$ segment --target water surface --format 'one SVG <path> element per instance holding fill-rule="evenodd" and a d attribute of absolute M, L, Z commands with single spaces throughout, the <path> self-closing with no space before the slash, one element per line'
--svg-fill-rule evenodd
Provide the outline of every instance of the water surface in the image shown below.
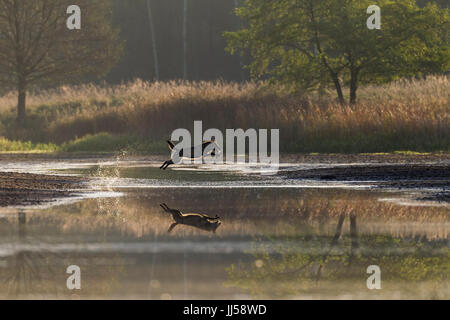
<path fill-rule="evenodd" d="M 223 299 L 258 298 L 319 299 L 450 298 L 448 276 L 450 267 L 448 233 L 450 229 L 449 206 L 436 204 L 420 205 L 405 200 L 414 195 L 393 190 L 383 191 L 370 190 L 370 185 L 284 180 L 276 176 L 261 176 L 250 168 L 239 166 L 225 167 L 204 166 L 176 168 L 164 171 L 158 170 L 160 162 L 144 161 L 78 161 L 5 163 L 3 167 L 9 170 L 58 174 L 73 174 L 93 177 L 89 190 L 74 201 L 41 208 L 7 208 L 0 212 L 0 298 L 51 298 Z M 214 232 L 202 226 L 174 224 L 173 217 L 159 206 L 163 203 L 174 209 L 220 217 L 221 223 Z M 81 290 L 68 291 L 66 269 L 70 264 L 81 267 Z M 369 276 L 366 272 L 369 265 L 378 265 L 381 270 L 381 290 L 369 290 L 365 282 Z M 281 170 L 290 170 L 308 165 L 284 164 Z"/>

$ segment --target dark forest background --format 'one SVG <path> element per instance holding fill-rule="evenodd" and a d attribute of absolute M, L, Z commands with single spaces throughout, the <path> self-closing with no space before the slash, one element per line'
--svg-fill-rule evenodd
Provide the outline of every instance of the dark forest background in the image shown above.
<path fill-rule="evenodd" d="M 187 80 L 211 80 L 220 79 L 234 81 L 240 81 L 249 79 L 249 73 L 241 67 L 249 62 L 247 57 L 232 56 L 225 51 L 226 43 L 222 33 L 239 29 L 240 23 L 239 18 L 234 15 L 234 8 L 244 0 L 187 0 L 187 50 L 186 54 L 187 66 Z M 125 48 L 124 53 L 118 65 L 112 69 L 106 78 L 107 82 L 118 83 L 138 78 L 149 80 L 155 80 L 155 68 L 153 60 L 153 51 L 147 7 L 147 0 L 113 0 L 113 19 L 114 26 L 120 29 L 121 37 L 125 42 Z M 160 69 L 160 80 L 182 79 L 184 74 L 183 57 L 184 53 L 183 42 L 184 0 L 149 0 L 151 5 L 157 50 Z M 420 6 L 432 1 L 444 7 L 450 4 L 450 0 L 417 0 Z"/>
<path fill-rule="evenodd" d="M 187 80 L 208 80 L 221 79 L 238 81 L 248 79 L 248 72 L 242 70 L 241 63 L 246 62 L 237 56 L 232 56 L 225 52 L 226 41 L 222 35 L 224 31 L 238 30 L 240 21 L 233 13 L 236 4 L 241 0 L 187 0 L 187 15 Z M 113 83 L 139 78 L 146 80 L 155 80 L 155 67 L 153 61 L 153 52 L 147 7 L 147 0 L 114 0 L 114 25 L 121 30 L 121 37 L 125 42 L 125 51 L 120 62 L 108 75 L 107 81 Z M 183 41 L 184 0 L 150 0 L 154 23 L 155 37 L 160 67 L 160 80 L 183 79 L 184 69 L 183 64 L 184 58 Z"/>

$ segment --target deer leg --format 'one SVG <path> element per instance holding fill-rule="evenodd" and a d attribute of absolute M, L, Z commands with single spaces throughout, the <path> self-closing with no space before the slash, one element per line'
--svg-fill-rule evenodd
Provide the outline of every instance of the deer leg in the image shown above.
<path fill-rule="evenodd" d="M 162 165 L 163 166 L 159 166 L 161 167 L 159 168 L 164 170 L 164 166 L 166 165 L 168 161 L 165 161 Z"/>
<path fill-rule="evenodd" d="M 167 212 L 171 212 L 169 210 L 171 209 L 164 203 L 162 204 L 159 205 L 164 209 L 162 210 L 165 210 Z"/>
<path fill-rule="evenodd" d="M 168 232 L 169 234 L 178 224 L 179 223 L 174 223 L 169 227 Z"/>
<path fill-rule="evenodd" d="M 163 170 L 166 170 L 169 165 L 173 164 L 175 163 L 171 160 L 167 160 L 169 161 L 166 161 L 166 165 L 164 169 L 163 167 Z"/>

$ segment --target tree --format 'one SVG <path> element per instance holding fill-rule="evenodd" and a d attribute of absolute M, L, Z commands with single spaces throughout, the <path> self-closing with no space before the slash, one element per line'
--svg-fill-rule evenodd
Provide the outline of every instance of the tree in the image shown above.
<path fill-rule="evenodd" d="M 241 55 L 239 58 L 239 63 L 241 68 L 240 72 L 242 82 L 243 81 L 245 80 L 244 69 L 243 57 Z M 241 20 L 239 19 L 237 19 L 237 29 L 241 29 Z M 234 0 L 234 4 L 235 8 L 238 8 L 239 6 L 239 0 Z"/>
<path fill-rule="evenodd" d="M 188 72 L 187 59 L 188 41 L 187 37 L 188 19 L 188 1 L 184 0 L 183 7 L 183 78 L 184 80 L 188 80 Z"/>
<path fill-rule="evenodd" d="M 155 78 L 158 82 L 160 79 L 159 67 L 158 52 L 156 42 L 155 30 L 154 29 L 153 16 L 151 8 L 151 0 L 147 0 L 147 8 L 149 24 L 150 34 L 152 45 L 153 54 L 153 58 L 155 73 Z"/>
<path fill-rule="evenodd" d="M 241 49 L 249 49 L 254 60 L 249 66 L 253 77 L 265 76 L 282 83 L 295 90 L 302 88 L 309 90 L 331 85 L 336 89 L 339 102 L 345 104 L 343 89 L 344 84 L 349 87 L 349 103 L 355 103 L 358 84 L 362 82 L 386 82 L 399 77 L 416 76 L 442 72 L 449 68 L 450 52 L 448 29 L 449 30 L 449 9 L 440 9 L 433 3 L 419 9 L 414 0 L 326 0 L 322 1 L 310 0 L 247 0 L 244 6 L 236 10 L 237 14 L 247 22 L 248 27 L 235 32 L 224 33 L 228 40 L 228 49 L 232 54 Z M 368 18 L 367 7 L 376 4 L 381 8 L 381 30 L 369 30 L 366 24 Z"/>
<path fill-rule="evenodd" d="M 106 0 L 78 0 L 77 4 L 81 10 L 81 29 L 70 30 L 66 22 L 70 15 L 66 12 L 72 2 L 64 0 L 0 0 L 0 84 L 7 87 L 15 88 L 18 93 L 17 118 L 19 125 L 24 126 L 26 117 L 26 92 L 34 85 L 41 86 L 51 84 L 58 84 L 74 80 L 84 75 L 102 75 L 116 63 L 120 55 L 121 46 L 118 42 L 118 31 L 111 28 L 110 21 L 110 2 Z"/>

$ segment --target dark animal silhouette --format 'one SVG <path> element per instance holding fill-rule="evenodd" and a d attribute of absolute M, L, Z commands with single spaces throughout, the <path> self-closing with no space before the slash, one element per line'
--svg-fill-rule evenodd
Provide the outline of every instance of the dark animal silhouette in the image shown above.
<path fill-rule="evenodd" d="M 202 157 L 205 153 L 205 151 L 208 147 L 208 152 L 206 153 L 212 155 L 210 156 L 215 156 L 220 153 L 220 147 L 216 144 L 214 140 L 210 140 L 212 141 L 207 141 L 203 142 L 201 146 L 200 146 L 196 146 L 190 148 L 190 153 L 189 158 L 191 159 L 195 159 L 196 151 L 198 150 L 199 152 L 200 147 L 201 147 L 201 153 Z M 171 159 L 168 160 L 164 162 L 160 169 L 166 170 L 168 166 L 174 164 L 173 157 L 174 153 L 172 151 L 174 150 L 175 146 L 175 144 L 170 140 L 167 141 L 169 149 L 171 152 Z M 187 153 L 182 147 L 180 150 L 176 150 L 174 151 L 178 151 L 178 156 L 181 158 L 186 157 Z"/>
<path fill-rule="evenodd" d="M 183 213 L 179 210 L 170 208 L 164 203 L 160 205 L 164 211 L 171 214 L 175 222 L 169 227 L 168 232 L 170 232 L 179 224 L 192 226 L 206 231 L 210 231 L 215 232 L 217 228 L 221 225 L 220 217 L 217 216 L 213 218 L 203 214 L 195 213 Z"/>

